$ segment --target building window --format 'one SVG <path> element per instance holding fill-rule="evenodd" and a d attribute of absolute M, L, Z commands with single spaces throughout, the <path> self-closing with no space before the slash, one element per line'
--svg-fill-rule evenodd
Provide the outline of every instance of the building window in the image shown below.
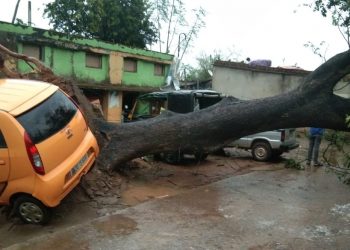
<path fill-rule="evenodd" d="M 154 67 L 154 75 L 159 76 L 164 76 L 165 70 L 165 65 L 161 64 L 155 64 Z"/>
<path fill-rule="evenodd" d="M 28 44 L 23 44 L 23 54 L 30 57 L 33 57 L 42 61 L 43 61 L 44 57 L 43 55 L 43 51 L 41 46 Z"/>
<path fill-rule="evenodd" d="M 98 54 L 90 53 L 86 53 L 86 67 L 95 68 L 102 68 L 102 55 Z"/>
<path fill-rule="evenodd" d="M 137 72 L 137 60 L 130 58 L 125 58 L 124 61 L 124 71 L 127 72 Z"/>

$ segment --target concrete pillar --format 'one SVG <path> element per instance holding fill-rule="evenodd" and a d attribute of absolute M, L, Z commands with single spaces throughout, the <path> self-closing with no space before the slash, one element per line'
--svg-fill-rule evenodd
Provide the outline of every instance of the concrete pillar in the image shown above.
<path fill-rule="evenodd" d="M 103 102 L 102 107 L 103 105 L 103 110 L 106 121 L 110 122 L 119 123 L 122 121 L 122 93 L 117 91 L 107 91 L 103 98 Z"/>
<path fill-rule="evenodd" d="M 122 119 L 122 105 L 123 93 L 115 91 L 109 91 L 104 99 L 105 99 L 104 112 L 105 118 L 108 122 L 121 123 Z M 115 52 L 111 52 L 109 58 L 109 76 L 111 84 L 122 84 L 123 64 L 123 57 L 119 53 Z"/>
<path fill-rule="evenodd" d="M 110 83 L 113 84 L 121 84 L 122 80 L 123 68 L 123 58 L 120 54 L 115 52 L 111 52 L 109 58 L 109 73 Z"/>

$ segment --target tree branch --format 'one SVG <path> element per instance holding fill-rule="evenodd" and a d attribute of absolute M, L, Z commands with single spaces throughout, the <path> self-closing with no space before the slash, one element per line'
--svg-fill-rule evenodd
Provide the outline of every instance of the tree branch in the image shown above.
<path fill-rule="evenodd" d="M 53 71 L 49 68 L 44 65 L 41 61 L 33 57 L 29 57 L 25 55 L 13 52 L 8 49 L 4 46 L 0 44 L 0 52 L 2 52 L 14 58 L 23 60 L 27 62 L 33 63 L 38 69 L 42 74 L 47 74 L 54 75 Z"/>
<path fill-rule="evenodd" d="M 38 60 L 32 61 L 36 66 L 51 76 L 50 81 L 55 84 L 64 84 L 69 86 L 88 115 L 90 126 L 95 126 L 95 136 L 102 137 L 106 144 L 100 143 L 101 153 L 98 159 L 98 167 L 112 169 L 131 159 L 149 154 L 161 152 L 191 149 L 203 149 L 208 150 L 219 147 L 243 136 L 255 133 L 279 128 L 312 126 L 343 130 L 348 129 L 345 123 L 345 117 L 350 111 L 350 100 L 333 95 L 333 89 L 337 82 L 350 72 L 350 50 L 333 57 L 305 78 L 301 85 L 293 91 L 276 96 L 255 100 L 238 102 L 232 98 L 227 98 L 217 104 L 205 109 L 185 114 L 166 114 L 143 121 L 116 125 L 107 123 L 101 119 L 95 119 L 89 103 L 77 87 L 70 82 L 57 77 Z M 32 58 L 7 51 L 7 55 L 12 55 L 24 60 L 33 60 Z"/>
<path fill-rule="evenodd" d="M 259 132 L 288 127 L 297 127 L 314 126 L 342 130 L 346 130 L 345 117 L 350 111 L 350 101 L 333 95 L 333 86 L 344 76 L 350 72 L 350 50 L 336 56 L 321 66 L 307 77 L 299 88 L 286 94 L 255 100 L 239 102 L 229 98 L 217 104 L 206 109 L 186 114 L 178 114 L 168 117 L 161 116 L 144 121 L 120 125 L 110 134 L 110 140 L 100 157 L 101 162 L 108 163 L 107 167 L 119 166 L 123 162 L 147 154 L 167 151 L 184 150 L 192 148 L 211 149 L 230 142 L 243 136 Z M 115 158 L 111 160 L 110 156 L 113 151 Z"/>

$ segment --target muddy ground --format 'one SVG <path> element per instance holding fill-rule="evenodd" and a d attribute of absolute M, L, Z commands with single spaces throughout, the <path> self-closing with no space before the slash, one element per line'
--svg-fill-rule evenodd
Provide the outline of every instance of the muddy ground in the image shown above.
<path fill-rule="evenodd" d="M 190 189 L 217 181 L 235 175 L 241 175 L 255 171 L 272 171 L 284 168 L 286 159 L 294 159 L 301 162 L 305 159 L 306 153 L 306 140 L 300 137 L 301 143 L 301 147 L 286 154 L 272 162 L 265 163 L 253 161 L 249 152 L 242 150 L 230 148 L 226 150 L 226 156 L 210 155 L 205 161 L 198 163 L 192 158 L 188 156 L 182 165 L 170 165 L 162 162 L 154 161 L 150 158 L 138 159 L 121 173 L 115 175 L 107 179 L 96 178 L 99 174 L 95 169 L 93 174 L 87 175 L 84 184 L 79 186 L 63 201 L 61 205 L 54 209 L 52 220 L 49 225 L 45 226 L 24 225 L 17 218 L 6 218 L 6 208 L 2 208 L 2 214 L 0 217 L 0 248 L 9 246 L 15 243 L 22 242 L 26 240 L 45 233 L 52 233 L 67 227 L 84 222 L 85 220 L 98 217 L 112 213 L 119 209 L 131 206 L 153 199 L 157 199 L 175 195 Z"/>

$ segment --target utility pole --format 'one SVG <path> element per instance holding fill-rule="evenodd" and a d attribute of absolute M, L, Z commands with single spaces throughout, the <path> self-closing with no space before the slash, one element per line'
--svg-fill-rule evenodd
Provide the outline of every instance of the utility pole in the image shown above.
<path fill-rule="evenodd" d="M 17 2 L 14 13 L 12 21 L 12 23 L 13 25 L 16 19 L 18 9 L 20 1 L 21 0 L 17 0 Z"/>
<path fill-rule="evenodd" d="M 31 1 L 28 1 L 28 26 L 32 26 L 32 16 L 31 5 Z"/>

